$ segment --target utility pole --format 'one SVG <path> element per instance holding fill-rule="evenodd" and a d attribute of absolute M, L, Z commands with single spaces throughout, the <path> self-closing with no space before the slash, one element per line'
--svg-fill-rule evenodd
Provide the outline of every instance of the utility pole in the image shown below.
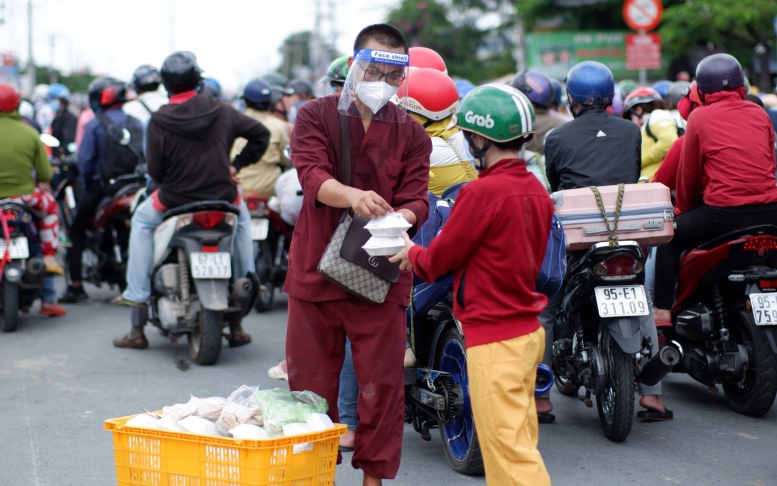
<path fill-rule="evenodd" d="M 28 0 L 28 63 L 27 67 L 28 73 L 28 77 L 30 84 L 31 93 L 36 83 L 35 64 L 33 54 L 33 16 L 33 11 L 32 0 Z"/>
<path fill-rule="evenodd" d="M 169 52 L 171 53 L 175 51 L 175 9 L 174 0 L 168 0 L 168 10 L 169 32 Z"/>
<path fill-rule="evenodd" d="M 54 67 L 55 56 L 55 52 L 56 34 L 52 33 L 49 37 L 50 54 L 49 71 L 49 84 L 53 84 L 57 83 L 57 74 Z"/>

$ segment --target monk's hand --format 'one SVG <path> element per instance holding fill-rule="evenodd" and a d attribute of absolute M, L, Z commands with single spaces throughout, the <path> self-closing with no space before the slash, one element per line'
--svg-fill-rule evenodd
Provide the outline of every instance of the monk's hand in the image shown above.
<path fill-rule="evenodd" d="M 392 263 L 400 262 L 400 270 L 408 270 L 412 271 L 413 267 L 409 259 L 409 249 L 416 245 L 409 237 L 407 233 L 403 231 L 402 236 L 405 243 L 405 246 L 400 253 L 388 259 Z"/>
<path fill-rule="evenodd" d="M 237 171 L 235 167 L 231 165 L 230 166 L 230 176 L 233 183 L 237 186 L 239 185 L 239 180 L 237 176 Z"/>
<path fill-rule="evenodd" d="M 377 218 L 393 211 L 392 207 L 380 196 L 373 191 L 362 191 L 354 188 L 348 200 L 355 214 L 365 216 L 371 218 Z"/>

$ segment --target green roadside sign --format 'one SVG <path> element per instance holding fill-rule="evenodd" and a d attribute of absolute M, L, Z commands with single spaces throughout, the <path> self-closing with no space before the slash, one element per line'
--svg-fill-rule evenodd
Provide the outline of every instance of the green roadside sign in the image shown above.
<path fill-rule="evenodd" d="M 626 69 L 626 35 L 634 32 L 625 31 L 573 31 L 530 33 L 527 37 L 526 42 L 527 68 L 547 75 L 560 80 L 564 80 L 571 67 L 580 62 L 589 60 L 599 62 L 606 65 L 612 72 L 616 79 L 635 78 L 637 71 Z M 655 77 L 661 77 L 661 70 L 649 71 Z M 663 59 L 663 67 L 667 66 L 667 60 Z"/>

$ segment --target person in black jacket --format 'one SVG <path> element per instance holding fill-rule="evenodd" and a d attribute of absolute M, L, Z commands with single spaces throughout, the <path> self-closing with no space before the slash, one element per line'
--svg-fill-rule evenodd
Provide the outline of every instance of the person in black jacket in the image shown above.
<path fill-rule="evenodd" d="M 60 143 L 59 147 L 52 149 L 52 155 L 56 158 L 60 158 L 68 155 L 71 153 L 68 148 L 69 144 L 74 142 L 77 124 L 77 119 L 68 109 L 70 94 L 69 89 L 61 84 L 55 84 L 49 87 L 47 98 L 51 106 L 55 113 L 51 126 L 52 134 Z"/>
<path fill-rule="evenodd" d="M 567 80 L 567 91 L 569 110 L 574 119 L 550 132 L 545 141 L 545 159 L 547 175 L 552 191 L 598 186 L 637 183 L 640 177 L 641 165 L 641 135 L 638 126 L 626 120 L 608 115 L 605 110 L 612 102 L 614 94 L 614 82 L 612 74 L 606 66 L 597 62 L 587 61 L 576 65 L 570 70 Z M 664 420 L 672 418 L 672 412 L 666 409 L 659 398 L 661 391 L 660 383 L 651 387 L 639 383 L 639 392 L 642 396 L 639 404 L 646 409 L 640 416 L 649 420 Z M 551 367 L 555 319 L 563 297 L 563 292 L 557 292 L 539 318 L 546 332 L 546 345 L 542 363 Z M 653 353 L 658 353 L 658 339 L 652 312 L 647 318 L 641 319 L 641 333 L 650 337 Z M 536 398 L 537 411 L 540 422 L 553 422 L 554 416 L 550 413 L 552 406 L 547 393 Z"/>
<path fill-rule="evenodd" d="M 219 200 L 239 205 L 241 210 L 234 242 L 234 274 L 239 278 L 255 272 L 250 226 L 250 215 L 237 190 L 236 175 L 240 169 L 261 159 L 269 143 L 270 133 L 262 124 L 215 98 L 196 92 L 202 81 L 201 71 L 192 52 L 179 51 L 167 57 L 161 68 L 162 81 L 170 97 L 170 103 L 163 106 L 151 116 L 146 139 L 146 156 L 148 173 L 160 188 L 138 207 L 132 217 L 126 290 L 113 303 L 132 306 L 131 333 L 113 341 L 116 347 L 144 349 L 149 344 L 142 330 L 146 320 L 146 302 L 150 296 L 154 229 L 163 222 L 162 215 L 165 210 L 198 201 Z M 231 332 L 228 338 L 231 347 L 250 343 L 252 337 L 244 332 L 239 321 L 229 323 Z M 230 149 L 238 136 L 247 139 L 247 144 L 231 165 L 229 159 Z"/>

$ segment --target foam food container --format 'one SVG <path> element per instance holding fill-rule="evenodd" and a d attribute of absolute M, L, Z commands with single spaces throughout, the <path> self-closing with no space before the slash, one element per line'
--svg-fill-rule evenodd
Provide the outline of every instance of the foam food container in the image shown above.
<path fill-rule="evenodd" d="M 163 429 L 176 432 L 186 432 L 187 430 L 180 426 L 177 422 L 173 417 L 168 415 L 162 418 L 158 421 L 158 426 Z"/>
<path fill-rule="evenodd" d="M 373 236 L 392 236 L 399 237 L 404 232 L 408 230 L 412 225 L 406 221 L 404 217 L 399 212 L 391 212 L 383 216 L 371 220 L 365 227 Z"/>
<path fill-rule="evenodd" d="M 305 423 L 293 423 L 289 424 L 283 425 L 283 436 L 289 436 L 306 434 L 311 432 L 310 426 Z M 313 443 L 303 443 L 293 445 L 293 453 L 296 454 L 302 452 L 313 450 Z"/>
<path fill-rule="evenodd" d="M 313 413 L 306 421 L 307 425 L 310 427 L 311 431 L 315 432 L 324 430 L 334 428 L 334 425 L 328 415 L 324 414 L 317 413 Z"/>
<path fill-rule="evenodd" d="M 221 436 L 215 424 L 209 420 L 198 416 L 190 416 L 178 421 L 178 425 L 187 431 L 199 435 Z"/>
<path fill-rule="evenodd" d="M 160 429 L 159 421 L 160 420 L 148 414 L 140 414 L 127 421 L 126 425 L 130 426 L 153 429 Z"/>
<path fill-rule="evenodd" d="M 362 248 L 371 256 L 392 256 L 398 254 L 405 246 L 404 240 L 399 236 L 386 237 L 378 236 L 372 236 Z"/>
<path fill-rule="evenodd" d="M 259 426 L 251 424 L 242 424 L 230 430 L 231 435 L 235 438 L 240 439 L 257 440 L 272 439 L 271 435 L 263 428 Z"/>

